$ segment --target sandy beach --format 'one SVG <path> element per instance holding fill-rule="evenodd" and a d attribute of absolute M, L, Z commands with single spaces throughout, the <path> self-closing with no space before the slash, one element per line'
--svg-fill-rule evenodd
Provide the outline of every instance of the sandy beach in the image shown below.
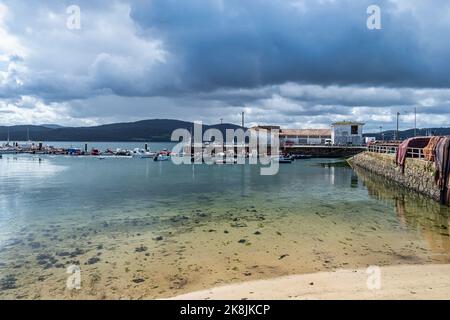
<path fill-rule="evenodd" d="M 212 299 L 210 300 L 257 299 L 267 300 L 272 299 L 276 300 L 283 299 L 322 299 L 326 300 L 331 299 L 450 299 L 450 264 L 442 264 L 438 265 L 405 265 L 381 267 L 381 285 L 379 289 L 369 289 L 367 284 L 369 276 L 366 269 L 348 269 L 331 272 L 322 272 L 310 274 L 296 275 L 289 276 L 266 280 L 251 281 L 238 284 L 216 287 L 209 290 L 199 291 L 174 297 L 173 299 L 199 300 Z M 377 283 L 368 281 L 372 284 Z"/>

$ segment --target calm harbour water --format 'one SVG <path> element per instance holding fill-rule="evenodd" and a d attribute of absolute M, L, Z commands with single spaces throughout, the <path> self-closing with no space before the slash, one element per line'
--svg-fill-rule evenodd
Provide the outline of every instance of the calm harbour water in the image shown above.
<path fill-rule="evenodd" d="M 232 282 L 273 277 L 281 275 L 366 266 L 374 264 L 445 263 L 450 262 L 449 209 L 364 172 L 357 172 L 333 159 L 299 160 L 292 164 L 280 165 L 280 172 L 274 176 L 260 176 L 259 166 L 241 165 L 174 165 L 170 162 L 155 162 L 150 159 L 100 159 L 86 157 L 19 155 L 4 155 L 0 163 L 0 298 L 38 299 L 43 298 L 90 298 L 97 299 L 120 298 L 159 298 Z M 66 268 L 73 264 L 81 266 L 82 290 L 66 289 Z M 99 149 L 143 147 L 143 144 L 97 144 L 88 145 Z M 150 149 L 159 150 L 172 145 L 152 143 Z M 72 144 L 80 148 L 85 144 Z"/>

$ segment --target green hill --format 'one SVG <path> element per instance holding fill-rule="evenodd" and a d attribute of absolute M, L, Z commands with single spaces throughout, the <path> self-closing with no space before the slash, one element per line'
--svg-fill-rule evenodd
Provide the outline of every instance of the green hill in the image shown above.
<path fill-rule="evenodd" d="M 180 128 L 193 129 L 194 124 L 190 122 L 166 119 L 153 119 L 127 123 L 118 123 L 88 127 L 73 127 L 45 126 L 22 125 L 20 126 L 0 126 L 0 140 L 6 140 L 9 132 L 10 141 L 27 141 L 29 139 L 33 141 L 81 141 L 85 142 L 94 141 L 104 142 L 113 141 L 137 141 L 135 142 L 144 141 L 152 142 L 163 141 L 169 141 L 173 131 Z M 224 133 L 226 129 L 235 129 L 241 127 L 233 124 L 219 124 L 215 125 L 203 125 L 203 129 L 216 128 L 220 130 Z"/>

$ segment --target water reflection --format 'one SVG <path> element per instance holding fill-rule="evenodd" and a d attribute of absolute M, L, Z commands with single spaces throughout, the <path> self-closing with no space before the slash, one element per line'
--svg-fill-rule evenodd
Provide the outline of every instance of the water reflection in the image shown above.
<path fill-rule="evenodd" d="M 450 249 L 450 235 L 449 228 L 450 208 L 442 205 L 432 200 L 414 192 L 409 191 L 395 183 L 367 171 L 355 167 L 355 171 L 366 187 L 370 196 L 389 205 L 393 205 L 400 223 L 403 228 L 417 231 L 426 240 L 431 251 L 437 254 L 449 253 Z"/>
<path fill-rule="evenodd" d="M 2 179 L 2 182 L 10 180 L 26 180 L 30 178 L 42 178 L 58 173 L 65 169 L 65 166 L 56 165 L 50 161 L 38 156 L 5 156 L 0 163 L 0 179 Z"/>

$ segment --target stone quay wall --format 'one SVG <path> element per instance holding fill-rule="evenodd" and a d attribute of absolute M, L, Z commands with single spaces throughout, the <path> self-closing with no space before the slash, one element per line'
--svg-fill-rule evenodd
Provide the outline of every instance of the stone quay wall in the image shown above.
<path fill-rule="evenodd" d="M 404 173 L 395 163 L 395 155 L 389 154 L 374 153 L 366 151 L 347 160 L 352 167 L 356 166 L 364 169 L 379 175 L 396 182 L 406 188 L 432 198 L 437 201 L 440 201 L 440 190 L 435 181 L 436 169 L 433 162 L 412 158 L 407 158 L 405 164 Z"/>

